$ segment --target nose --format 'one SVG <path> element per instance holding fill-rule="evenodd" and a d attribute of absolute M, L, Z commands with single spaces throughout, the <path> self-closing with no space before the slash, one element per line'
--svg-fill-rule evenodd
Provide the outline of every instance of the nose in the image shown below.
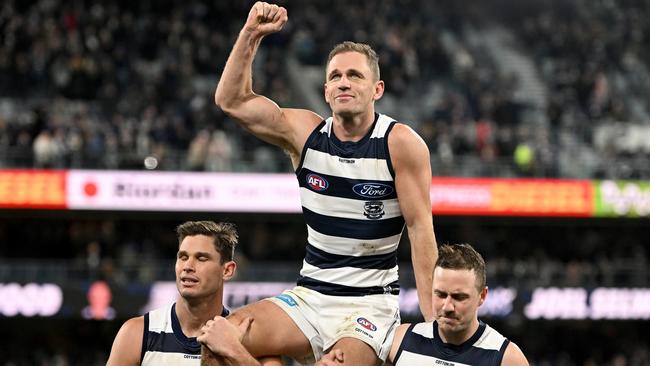
<path fill-rule="evenodd" d="M 341 90 L 346 90 L 350 88 L 350 82 L 348 78 L 344 75 L 340 78 L 338 85 L 338 88 Z"/>
<path fill-rule="evenodd" d="M 448 297 L 444 300 L 443 304 L 442 309 L 445 313 L 449 313 L 454 311 L 454 307 L 453 300 L 449 297 Z"/>
<path fill-rule="evenodd" d="M 191 272 L 194 271 L 194 259 L 190 257 L 191 258 L 189 258 L 183 262 L 182 270 L 187 272 Z"/>

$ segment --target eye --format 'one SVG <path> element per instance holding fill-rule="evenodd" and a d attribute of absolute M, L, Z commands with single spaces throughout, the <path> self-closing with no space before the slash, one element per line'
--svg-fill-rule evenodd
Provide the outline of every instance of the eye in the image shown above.
<path fill-rule="evenodd" d="M 198 259 L 203 262 L 208 260 L 209 258 L 206 256 L 199 256 Z"/>
<path fill-rule="evenodd" d="M 334 74 L 330 76 L 330 81 L 332 81 L 340 79 L 340 76 L 342 75 L 338 74 Z"/>

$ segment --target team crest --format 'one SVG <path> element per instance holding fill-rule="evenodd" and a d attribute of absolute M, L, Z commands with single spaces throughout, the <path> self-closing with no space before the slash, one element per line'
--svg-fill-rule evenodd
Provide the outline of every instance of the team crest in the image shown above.
<path fill-rule="evenodd" d="M 382 218 L 385 214 L 383 201 L 366 201 L 364 204 L 364 215 L 369 219 L 374 220 Z"/>

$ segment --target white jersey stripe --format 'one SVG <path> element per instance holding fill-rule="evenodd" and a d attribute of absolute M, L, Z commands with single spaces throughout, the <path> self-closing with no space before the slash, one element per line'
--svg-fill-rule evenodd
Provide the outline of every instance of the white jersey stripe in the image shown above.
<path fill-rule="evenodd" d="M 369 255 L 379 255 L 389 253 L 396 250 L 400 240 L 401 234 L 379 239 L 374 239 L 362 240 L 336 236 L 331 236 L 320 233 L 307 225 L 310 244 L 317 248 L 330 253 L 340 255 L 360 256 Z"/>
<path fill-rule="evenodd" d="M 343 164 L 339 161 L 340 157 L 309 148 L 305 152 L 305 156 L 303 164 L 303 168 L 323 174 L 353 179 L 368 179 L 384 181 L 392 181 L 393 179 L 386 160 L 370 158 L 346 159 L 355 162 Z"/>
<path fill-rule="evenodd" d="M 403 351 L 396 364 L 396 366 L 410 366 L 419 365 L 426 366 L 430 365 L 451 366 L 472 366 L 464 363 L 453 362 L 437 358 L 437 357 L 428 356 L 410 352 L 408 351 Z"/>
<path fill-rule="evenodd" d="M 473 345 L 475 347 L 484 349 L 488 350 L 492 350 L 499 351 L 502 345 L 505 340 L 505 337 L 486 324 L 486 329 L 483 334 Z"/>
<path fill-rule="evenodd" d="M 362 287 L 385 286 L 390 284 L 398 280 L 398 265 L 388 270 L 368 269 L 364 269 L 349 267 L 343 267 L 328 269 L 322 269 L 311 265 L 304 260 L 301 272 L 301 276 L 314 278 L 320 281 L 328 282 L 333 284 L 354 287 Z"/>
<path fill-rule="evenodd" d="M 368 220 L 364 215 L 364 201 L 346 198 L 323 195 L 312 191 L 304 187 L 300 187 L 300 196 L 303 206 L 308 207 L 310 211 L 323 215 L 342 218 L 361 220 Z M 402 216 L 400 209 L 398 199 L 389 199 L 387 200 L 382 200 L 385 213 L 380 220 Z"/>
<path fill-rule="evenodd" d="M 161 352 L 153 351 L 147 351 L 142 361 L 142 365 L 168 365 L 191 366 L 198 366 L 200 363 L 201 355 L 191 355 L 180 353 Z"/>

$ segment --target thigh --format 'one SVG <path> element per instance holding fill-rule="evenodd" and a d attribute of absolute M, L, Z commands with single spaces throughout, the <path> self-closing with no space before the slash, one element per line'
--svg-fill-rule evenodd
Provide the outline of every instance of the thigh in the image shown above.
<path fill-rule="evenodd" d="M 301 359 L 307 355 L 312 353 L 312 348 L 308 339 L 284 310 L 270 301 L 263 300 L 256 303 L 248 305 L 233 312 L 228 318 L 233 323 L 238 324 L 246 318 L 249 317 L 253 319 L 252 323 L 248 332 L 244 337 L 242 342 L 249 352 L 256 357 L 281 355 Z"/>
<path fill-rule="evenodd" d="M 374 349 L 364 342 L 356 338 L 345 337 L 338 340 L 331 349 L 340 349 L 343 353 L 343 365 L 366 366 L 372 366 L 381 365 L 382 362 L 375 353 Z"/>
<path fill-rule="evenodd" d="M 340 340 L 344 338 L 351 338 L 356 339 L 369 346 L 380 359 L 385 360 L 391 347 L 395 329 L 400 323 L 398 300 L 397 296 L 391 295 L 375 295 L 351 299 L 349 298 L 331 297 L 327 298 L 327 305 L 321 313 L 321 320 L 319 324 L 319 330 L 323 339 L 323 345 L 325 349 L 329 349 Z"/>

